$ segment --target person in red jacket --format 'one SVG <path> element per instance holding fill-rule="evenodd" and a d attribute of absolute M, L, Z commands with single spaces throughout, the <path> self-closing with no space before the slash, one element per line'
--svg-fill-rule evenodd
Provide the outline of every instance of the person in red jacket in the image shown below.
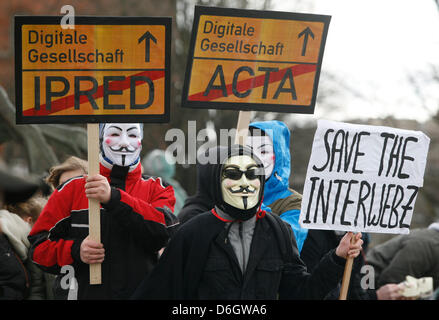
<path fill-rule="evenodd" d="M 155 265 L 158 259 L 158 251 L 166 245 L 176 221 L 173 211 L 175 200 L 173 188 L 167 185 L 159 178 L 142 176 L 140 160 L 141 141 L 143 137 L 143 124 L 129 124 L 108 123 L 100 125 L 100 175 L 74 177 L 58 187 L 51 196 L 29 235 L 32 260 L 45 271 L 58 274 L 57 281 L 59 292 L 66 292 L 66 286 L 72 278 L 72 270 L 78 287 L 71 286 L 77 293 L 77 299 L 124 299 L 130 297 L 138 284 Z M 88 210 L 88 199 L 97 199 L 101 204 L 101 244 L 89 239 Z M 89 285 L 89 264 L 102 263 L 102 283 L 98 285 Z M 61 295 L 56 298 L 67 298 Z M 74 267 L 68 269 L 62 266 Z"/>

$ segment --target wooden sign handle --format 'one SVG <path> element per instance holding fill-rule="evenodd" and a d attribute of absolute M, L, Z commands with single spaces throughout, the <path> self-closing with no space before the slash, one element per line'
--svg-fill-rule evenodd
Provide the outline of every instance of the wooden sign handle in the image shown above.
<path fill-rule="evenodd" d="M 339 300 L 346 300 L 348 292 L 351 275 L 353 263 L 354 259 L 348 257 L 346 261 L 345 267 L 343 275 L 341 288 L 340 291 Z M 352 245 L 355 241 L 355 234 L 353 234 L 351 239 L 351 243 Z"/>
<path fill-rule="evenodd" d="M 87 126 L 88 152 L 88 175 L 92 175 L 99 174 L 99 124 L 89 123 Z M 97 242 L 101 242 L 100 213 L 100 204 L 98 200 L 93 199 L 89 199 L 89 235 L 91 239 Z M 101 264 L 90 264 L 90 284 L 101 284 Z"/>
<path fill-rule="evenodd" d="M 239 114 L 237 126 L 237 130 L 235 138 L 235 144 L 238 144 L 244 146 L 248 133 L 248 129 L 250 122 L 251 115 L 251 111 L 240 111 Z"/>

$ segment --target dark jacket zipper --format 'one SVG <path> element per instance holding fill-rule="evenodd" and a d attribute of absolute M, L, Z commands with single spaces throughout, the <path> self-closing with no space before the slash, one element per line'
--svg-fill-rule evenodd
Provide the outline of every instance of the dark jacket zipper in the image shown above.
<path fill-rule="evenodd" d="M 245 259 L 246 255 L 244 242 L 243 235 L 243 224 L 241 220 L 239 223 L 239 235 L 241 244 L 242 254 L 242 258 L 243 265 L 242 267 L 243 269 L 242 272 L 244 276 L 246 268 Z"/>

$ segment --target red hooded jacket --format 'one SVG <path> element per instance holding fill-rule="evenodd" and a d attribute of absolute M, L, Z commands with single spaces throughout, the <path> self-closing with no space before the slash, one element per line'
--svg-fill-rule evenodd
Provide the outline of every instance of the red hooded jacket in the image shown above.
<path fill-rule="evenodd" d="M 82 240 L 89 234 L 88 225 L 88 199 L 85 194 L 85 179 L 81 177 L 72 178 L 55 190 L 30 233 L 31 253 L 32 260 L 47 272 L 59 273 L 61 266 L 72 265 L 79 285 L 78 299 L 119 299 L 128 298 L 135 289 L 137 285 L 156 264 L 158 250 L 165 246 L 169 238 L 169 231 L 167 226 L 175 222 L 172 212 L 175 202 L 173 187 L 167 185 L 159 178 L 142 178 L 140 165 L 130 173 L 127 167 L 114 167 L 110 170 L 101 165 L 100 174 L 108 178 L 111 186 L 111 200 L 101 207 L 101 240 L 105 249 L 105 258 L 102 264 L 102 285 L 89 285 L 89 265 L 81 261 L 79 251 Z"/>

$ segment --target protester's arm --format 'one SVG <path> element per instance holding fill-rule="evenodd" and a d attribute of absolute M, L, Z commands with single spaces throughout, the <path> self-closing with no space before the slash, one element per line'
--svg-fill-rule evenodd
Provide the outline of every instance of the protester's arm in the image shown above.
<path fill-rule="evenodd" d="M 63 265 L 69 265 L 73 263 L 72 248 L 75 242 L 78 249 L 80 244 L 78 240 L 69 237 L 70 229 L 70 210 L 72 201 L 75 194 L 72 181 L 64 186 L 59 190 L 55 190 L 51 196 L 32 229 L 28 237 L 31 244 L 29 255 L 33 262 L 35 263 L 46 272 L 57 274 Z"/>
<path fill-rule="evenodd" d="M 110 199 L 107 203 L 103 203 L 103 207 L 124 227 L 134 236 L 138 238 L 140 243 L 144 243 L 151 250 L 156 251 L 165 246 L 169 238 L 171 226 L 178 221 L 171 211 L 174 209 L 175 201 L 174 192 L 172 186 L 164 186 L 158 179 L 149 181 L 149 185 L 145 183 L 145 189 L 143 198 L 136 197 L 123 190 L 117 188 L 111 187 L 111 192 Z"/>
<path fill-rule="evenodd" d="M 288 261 L 284 266 L 282 277 L 279 290 L 279 298 L 288 300 L 295 299 L 323 299 L 327 293 L 336 287 L 342 276 L 344 259 L 340 258 L 335 255 L 335 249 L 330 251 L 322 257 L 319 264 L 314 268 L 321 271 L 309 273 L 305 264 L 300 257 L 291 228 L 287 228 L 291 234 L 289 238 L 292 251 L 288 255 Z"/>
<path fill-rule="evenodd" d="M 343 238 L 337 248 L 328 252 L 320 261 L 315 270 L 311 274 L 306 271 L 306 267 L 303 262 L 295 251 L 289 262 L 285 267 L 282 279 L 279 293 L 281 299 L 322 299 L 333 289 L 337 286 L 342 277 L 347 256 L 354 257 L 358 256 L 362 242 L 361 238 L 356 240 L 355 244 L 350 244 L 352 233 L 348 233 Z"/>
<path fill-rule="evenodd" d="M 326 230 L 309 230 L 305 241 L 302 249 L 300 253 L 300 256 L 304 263 L 306 264 L 308 272 L 312 272 L 317 266 L 319 262 L 322 258 L 330 249 L 335 249 L 330 244 L 328 239 L 322 236 L 322 234 Z"/>
<path fill-rule="evenodd" d="M 293 263 L 285 267 L 280 289 L 280 299 L 322 299 L 332 290 L 337 287 L 343 273 L 345 260 L 342 258 L 336 256 L 335 250 L 331 250 L 321 260 L 312 274 L 308 273 L 304 264 Z"/>
<path fill-rule="evenodd" d="M 130 299 L 133 300 L 168 300 L 179 299 L 177 300 L 187 299 L 184 295 L 183 285 L 184 273 L 184 268 L 187 256 L 185 252 L 189 247 L 184 245 L 185 241 L 184 234 L 177 232 L 173 238 L 169 242 L 158 262 L 158 263 L 151 273 L 147 275 L 139 285 Z"/>

